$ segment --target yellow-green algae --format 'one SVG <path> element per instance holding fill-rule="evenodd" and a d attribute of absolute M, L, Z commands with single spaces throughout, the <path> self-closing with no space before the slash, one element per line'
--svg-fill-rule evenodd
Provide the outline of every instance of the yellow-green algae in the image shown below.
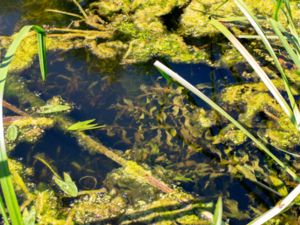
<path fill-rule="evenodd" d="M 163 57 L 174 62 L 211 62 L 210 52 L 211 50 L 207 43 L 212 41 L 210 37 L 215 36 L 218 32 L 209 22 L 209 17 L 212 16 L 219 18 L 230 16 L 239 16 L 242 14 L 235 5 L 233 1 L 213 0 L 195 0 L 189 1 L 185 0 L 147 1 L 110 0 L 106 1 L 98 1 L 91 3 L 87 10 L 90 16 L 85 21 L 87 25 L 96 23 L 93 18 L 99 16 L 105 18 L 108 22 L 99 22 L 95 28 L 99 30 L 85 30 L 65 28 L 48 28 L 47 48 L 52 51 L 66 51 L 75 48 L 87 48 L 98 57 L 101 59 L 107 59 L 116 60 L 126 64 L 130 63 L 145 62 L 154 57 Z M 34 39 L 32 35 L 23 41 L 21 47 L 16 54 L 14 59 L 12 68 L 15 70 L 21 70 L 31 65 L 33 57 L 37 54 L 35 37 Z M 248 0 L 246 2 L 256 15 L 271 16 L 274 5 L 272 0 L 260 0 L 255 2 Z M 222 55 L 223 61 L 232 65 L 242 58 L 226 44 L 221 48 L 227 53 Z M 177 16 L 178 24 L 178 29 L 168 27 L 161 16 L 172 14 L 175 9 L 181 9 L 183 12 Z M 294 14 L 295 23 L 299 23 L 300 15 L 296 1 L 291 1 L 291 7 Z M 0 47 L 6 47 L 10 42 L 8 37 L 0 37 Z M 199 38 L 199 44 L 191 44 L 184 39 L 188 37 Z M 237 28 L 234 28 L 236 34 L 241 33 Z"/>
<path fill-rule="evenodd" d="M 214 0 L 192 0 L 188 6 L 184 9 L 184 13 L 181 15 L 179 25 L 179 33 L 185 36 L 199 37 L 208 36 L 212 36 L 219 32 L 210 24 L 210 16 L 213 16 L 217 18 L 235 17 L 242 16 L 241 11 L 237 7 L 234 1 Z M 245 3 L 256 15 L 272 17 L 275 5 L 273 0 L 259 0 L 255 1 L 251 0 L 245 0 Z M 300 19 L 299 7 L 297 1 L 291 1 L 291 8 L 294 15 L 295 22 L 298 23 Z M 281 16 L 281 20 L 284 21 L 282 17 Z"/>
<path fill-rule="evenodd" d="M 19 134 L 18 135 L 18 141 L 25 141 L 33 143 L 34 142 L 40 139 L 44 132 L 44 130 L 53 127 L 55 123 L 54 123 L 53 119 L 51 119 L 43 117 L 36 117 L 38 118 L 30 117 L 23 117 L 21 118 L 16 120 L 11 123 L 11 124 L 16 126 L 18 129 Z"/>
<path fill-rule="evenodd" d="M 269 93 L 267 89 L 263 83 L 252 83 L 248 84 L 235 85 L 230 87 L 225 88 L 222 94 L 222 100 L 232 106 L 236 108 L 237 106 L 241 108 L 241 112 L 239 115 L 239 121 L 243 123 L 247 126 L 251 128 L 257 128 L 261 129 L 260 135 L 261 133 L 273 146 L 281 148 L 291 148 L 295 146 L 300 144 L 300 136 L 298 131 L 286 116 L 283 112 L 278 104 L 275 100 Z M 255 117 L 263 115 L 269 119 L 265 122 L 259 122 L 255 121 Z M 276 81 L 277 86 L 281 87 L 282 84 Z"/>

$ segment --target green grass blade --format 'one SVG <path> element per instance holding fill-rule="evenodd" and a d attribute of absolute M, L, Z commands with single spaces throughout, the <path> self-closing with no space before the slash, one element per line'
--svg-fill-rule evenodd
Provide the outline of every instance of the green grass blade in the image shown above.
<path fill-rule="evenodd" d="M 290 57 L 293 61 L 296 66 L 300 69 L 300 59 L 293 49 L 292 48 L 287 39 L 287 37 L 285 37 L 281 31 L 281 30 L 285 31 L 278 22 L 272 19 L 268 19 L 274 31 L 278 37 L 284 47 L 288 53 Z"/>
<path fill-rule="evenodd" d="M 260 39 L 262 38 L 258 35 L 238 35 L 238 38 L 241 39 Z M 273 36 L 268 35 L 270 36 L 265 36 L 269 39 L 276 39 L 277 41 L 278 37 L 275 35 L 271 35 Z"/>
<path fill-rule="evenodd" d="M 256 144 L 257 147 L 264 152 L 270 157 L 283 169 L 295 180 L 299 181 L 298 177 L 294 171 L 288 167 L 279 159 L 261 142 L 245 128 L 236 120 L 231 116 L 223 109 L 213 101 L 200 91 L 194 86 L 184 79 L 179 75 L 158 61 L 154 62 L 154 66 L 163 71 L 171 77 L 180 84 L 186 88 L 205 102 L 209 105 L 215 110 L 227 119 L 234 125 L 239 129 Z"/>
<path fill-rule="evenodd" d="M 223 34 L 234 46 L 242 55 L 248 62 L 264 83 L 272 94 L 283 110 L 292 121 L 294 117 L 294 116 L 289 106 L 280 93 L 273 83 L 271 81 L 267 75 L 259 65 L 255 59 L 253 57 L 245 48 L 235 37 L 225 26 L 216 20 L 212 19 L 211 22 L 219 31 L 223 33 Z"/>
<path fill-rule="evenodd" d="M 0 196 L 0 210 L 2 217 L 3 220 L 5 225 L 9 225 L 8 217 L 7 216 L 5 207 L 1 194 Z"/>
<path fill-rule="evenodd" d="M 282 6 L 283 0 L 277 0 L 276 2 L 276 6 L 274 12 L 273 18 L 277 21 L 278 21 L 279 13 L 280 10 Z"/>
<path fill-rule="evenodd" d="M 213 219 L 213 225 L 222 225 L 222 221 L 223 209 L 222 197 L 220 196 L 219 196 L 215 209 Z"/>
<path fill-rule="evenodd" d="M 24 26 L 16 35 L 12 43 L 8 48 L 3 60 L 0 65 L 0 181 L 5 202 L 11 221 L 13 225 L 22 225 L 23 223 L 22 217 L 20 211 L 17 199 L 12 182 L 8 164 L 8 159 L 6 151 L 4 134 L 3 113 L 3 96 L 5 84 L 6 79 L 8 74 L 9 66 L 17 49 L 21 42 L 26 36 L 30 31 L 34 27 L 38 34 L 42 31 L 37 31 L 36 27 L 32 26 Z M 40 40 L 42 44 L 43 40 Z"/>
<path fill-rule="evenodd" d="M 245 3 L 241 0 L 234 0 L 236 4 L 243 13 L 261 38 L 267 50 L 270 54 L 272 57 L 274 61 L 276 66 L 280 73 L 284 83 L 286 92 L 287 92 L 291 107 L 294 115 L 290 117 L 292 122 L 296 125 L 297 129 L 300 129 L 300 114 L 299 109 L 293 96 L 291 90 L 287 77 L 270 43 L 264 33 L 256 18 L 248 8 Z"/>
<path fill-rule="evenodd" d="M 46 47 L 45 36 L 45 32 L 42 28 L 38 26 L 34 26 L 35 31 L 37 32 L 38 48 L 38 53 L 39 57 L 40 69 L 43 82 L 44 81 L 46 80 L 47 69 L 46 54 Z"/>

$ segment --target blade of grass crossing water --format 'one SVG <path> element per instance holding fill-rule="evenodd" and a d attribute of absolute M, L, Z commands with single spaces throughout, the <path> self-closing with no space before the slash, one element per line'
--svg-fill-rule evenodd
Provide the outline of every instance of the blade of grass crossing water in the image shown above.
<path fill-rule="evenodd" d="M 289 106 L 280 93 L 273 83 L 271 81 L 267 75 L 259 65 L 253 57 L 245 48 L 235 37 L 225 26 L 216 20 L 212 19 L 211 22 L 219 31 L 223 33 L 223 34 L 234 46 L 242 55 L 248 62 L 260 78 L 268 88 L 269 90 L 272 94 L 283 110 L 292 121 L 294 117 L 292 112 Z"/>
<path fill-rule="evenodd" d="M 213 219 L 213 225 L 222 225 L 222 221 L 223 209 L 222 197 L 220 196 L 219 196 L 215 209 Z"/>
<path fill-rule="evenodd" d="M 291 118 L 293 123 L 296 125 L 297 129 L 300 129 L 300 113 L 298 107 L 294 98 L 292 94 L 288 80 L 286 75 L 270 43 L 264 33 L 256 18 L 251 12 L 246 5 L 242 0 L 234 0 L 236 4 L 243 13 L 261 38 L 268 52 L 269 52 L 273 59 L 277 68 L 281 74 L 290 103 L 294 115 Z"/>
<path fill-rule="evenodd" d="M 180 84 L 186 88 L 205 102 L 227 119 L 234 125 L 239 129 L 256 144 L 257 147 L 264 152 L 270 157 L 284 170 L 295 180 L 299 181 L 298 177 L 294 171 L 288 167 L 279 159 L 261 142 L 245 128 L 236 120 L 231 116 L 223 109 L 213 101 L 205 95 L 194 86 L 184 79 L 179 75 L 158 61 L 157 60 L 154 64 L 155 67 L 167 74 Z"/>
<path fill-rule="evenodd" d="M 284 28 L 282 27 L 280 23 L 279 24 L 276 20 L 270 19 L 268 19 L 274 31 L 278 37 L 284 47 L 292 60 L 293 60 L 294 64 L 300 69 L 300 59 L 297 54 L 291 46 L 288 41 L 286 36 L 283 35 L 282 31 L 285 32 L 286 32 Z"/>
<path fill-rule="evenodd" d="M 3 113 L 3 96 L 6 78 L 8 73 L 9 66 L 17 49 L 21 42 L 26 36 L 30 31 L 33 27 L 37 33 L 42 33 L 43 29 L 39 27 L 35 26 L 24 26 L 16 35 L 12 43 L 9 47 L 6 53 L 3 61 L 0 66 L 0 181 L 6 207 L 7 207 L 10 218 L 13 225 L 22 225 L 23 223 L 16 195 L 14 189 L 8 164 L 8 159 L 6 151 L 4 134 Z M 44 47 L 42 37 L 38 44 Z M 41 58 L 45 62 L 42 58 L 46 55 L 44 51 Z M 44 71 L 46 71 L 45 68 L 44 66 Z"/>

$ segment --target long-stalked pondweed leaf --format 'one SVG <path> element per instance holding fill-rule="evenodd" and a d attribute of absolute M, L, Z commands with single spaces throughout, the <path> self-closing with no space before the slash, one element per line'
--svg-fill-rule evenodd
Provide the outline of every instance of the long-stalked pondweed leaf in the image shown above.
<path fill-rule="evenodd" d="M 14 38 L 12 44 L 8 48 L 3 60 L 0 65 L 0 181 L 5 202 L 11 221 L 13 225 L 22 225 L 23 221 L 17 199 L 12 182 L 8 164 L 8 159 L 6 151 L 4 134 L 3 113 L 3 95 L 5 86 L 5 82 L 8 74 L 10 64 L 17 49 L 21 42 L 32 29 L 36 31 L 39 35 L 38 45 L 39 49 L 40 60 L 43 62 L 39 64 L 42 65 L 41 71 L 42 70 L 42 74 L 43 80 L 46 76 L 46 66 L 44 56 L 45 58 L 45 51 L 44 32 L 42 28 L 35 26 L 29 25 L 31 26 L 25 26 L 18 32 Z"/>
<path fill-rule="evenodd" d="M 293 170 L 287 166 L 278 158 L 261 142 L 253 135 L 242 125 L 236 120 L 231 116 L 222 108 L 213 101 L 200 91 L 194 86 L 184 79 L 179 75 L 157 60 L 154 64 L 155 67 L 167 74 L 171 77 L 177 82 L 186 88 L 205 102 L 209 105 L 215 110 L 227 119 L 234 125 L 239 129 L 249 138 L 255 143 L 258 148 L 264 152 L 270 157 L 295 180 L 299 181 L 299 178 Z"/>
<path fill-rule="evenodd" d="M 236 4 L 245 16 L 261 38 L 267 50 L 272 57 L 278 70 L 280 73 L 285 86 L 285 89 L 287 93 L 293 113 L 292 120 L 292 121 L 299 130 L 300 128 L 300 112 L 290 88 L 289 82 L 284 70 L 281 65 L 276 55 L 276 54 L 267 38 L 258 22 L 257 23 L 257 18 L 254 16 L 250 10 L 242 0 L 234 0 Z"/>

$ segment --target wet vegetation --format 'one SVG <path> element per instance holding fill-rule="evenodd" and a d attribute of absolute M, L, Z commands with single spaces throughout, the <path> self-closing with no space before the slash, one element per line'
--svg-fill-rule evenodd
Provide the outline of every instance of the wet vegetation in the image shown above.
<path fill-rule="evenodd" d="M 299 97 L 300 40 L 299 36 L 300 10 L 298 1 L 288 0 L 227 0 L 136 0 L 50 1 L 4 0 L 0 15 L 1 26 L 0 33 L 0 91 L 5 93 L 2 105 L 4 116 L 1 122 L 0 180 L 1 184 L 0 206 L 3 224 L 190 224 L 296 224 L 300 223 L 299 204 L 300 114 L 298 109 Z M 183 76 L 189 83 L 173 72 L 169 67 Z"/>

